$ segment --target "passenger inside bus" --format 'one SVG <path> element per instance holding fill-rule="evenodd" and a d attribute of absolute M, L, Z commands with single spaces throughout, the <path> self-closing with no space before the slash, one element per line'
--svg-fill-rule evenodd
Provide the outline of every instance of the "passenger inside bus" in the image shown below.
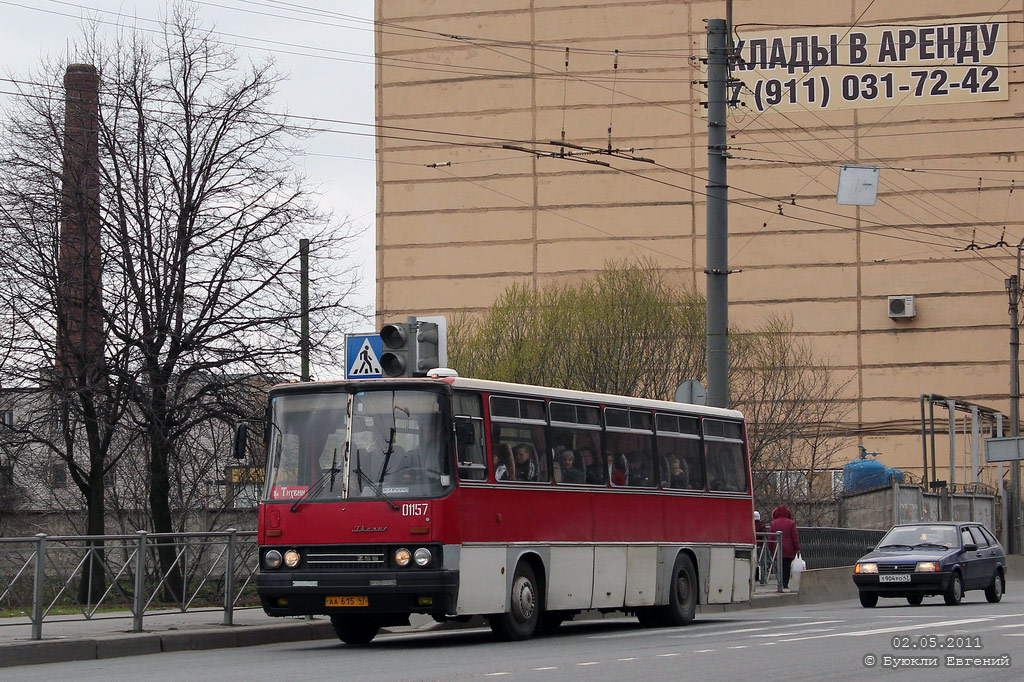
<path fill-rule="evenodd" d="M 508 443 L 498 443 L 495 452 L 495 479 L 501 481 L 512 481 L 516 480 L 516 471 L 511 448 Z"/>
<path fill-rule="evenodd" d="M 519 443 L 513 449 L 517 476 L 516 480 L 523 481 L 530 481 L 535 482 L 539 480 L 539 471 L 537 459 L 530 446 L 524 443 Z"/>
<path fill-rule="evenodd" d="M 573 484 L 581 484 L 585 482 L 585 476 L 583 471 L 575 465 L 575 458 L 572 450 L 566 450 L 561 455 L 562 482 Z"/>
<path fill-rule="evenodd" d="M 604 471 L 595 458 L 593 449 L 588 446 L 582 446 L 578 451 L 582 460 L 582 464 L 585 475 L 585 481 L 587 484 L 604 485 L 605 480 Z"/>
<path fill-rule="evenodd" d="M 627 484 L 631 486 L 648 487 L 651 485 L 651 479 L 647 458 L 643 452 L 633 452 L 627 457 L 628 467 L 626 474 Z"/>
<path fill-rule="evenodd" d="M 616 456 L 608 453 L 607 460 L 610 476 L 610 480 L 613 486 L 626 486 L 626 474 L 625 455 L 620 455 Z"/>

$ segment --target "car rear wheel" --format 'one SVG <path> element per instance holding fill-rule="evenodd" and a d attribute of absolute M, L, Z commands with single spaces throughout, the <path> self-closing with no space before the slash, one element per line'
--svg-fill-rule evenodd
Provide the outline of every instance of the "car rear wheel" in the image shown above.
<path fill-rule="evenodd" d="M 988 602 L 992 603 L 996 603 L 1000 601 L 1005 590 L 1004 579 L 1001 571 L 997 571 L 993 578 L 991 585 L 985 589 L 985 595 Z"/>
<path fill-rule="evenodd" d="M 910 605 L 917 606 L 922 604 L 923 600 L 923 595 L 913 595 L 907 597 L 907 600 Z"/>
<path fill-rule="evenodd" d="M 946 605 L 955 606 L 960 604 L 963 597 L 963 582 L 959 573 L 954 572 L 950 579 L 949 585 L 944 595 L 944 600 Z"/>
<path fill-rule="evenodd" d="M 861 591 L 859 597 L 861 605 L 866 608 L 872 608 L 876 606 L 879 597 L 877 593 Z"/>

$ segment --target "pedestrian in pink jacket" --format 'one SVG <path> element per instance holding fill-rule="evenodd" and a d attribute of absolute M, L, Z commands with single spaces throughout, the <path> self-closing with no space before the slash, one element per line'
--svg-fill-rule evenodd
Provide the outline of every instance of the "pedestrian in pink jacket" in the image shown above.
<path fill-rule="evenodd" d="M 787 589 L 789 585 L 790 571 L 793 559 L 800 550 L 799 539 L 796 524 L 789 509 L 784 505 L 779 504 L 773 511 L 773 519 L 770 526 L 770 532 L 782 532 L 781 540 L 782 574 L 783 588 Z"/>

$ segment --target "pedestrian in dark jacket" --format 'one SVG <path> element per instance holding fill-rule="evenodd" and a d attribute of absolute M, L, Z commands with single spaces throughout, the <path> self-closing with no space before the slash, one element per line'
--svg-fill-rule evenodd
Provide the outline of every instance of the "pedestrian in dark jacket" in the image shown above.
<path fill-rule="evenodd" d="M 790 511 L 785 505 L 779 505 L 772 513 L 773 518 L 770 528 L 770 532 L 782 532 L 781 541 L 782 573 L 783 589 L 788 588 L 792 561 L 800 550 L 797 528 Z"/>

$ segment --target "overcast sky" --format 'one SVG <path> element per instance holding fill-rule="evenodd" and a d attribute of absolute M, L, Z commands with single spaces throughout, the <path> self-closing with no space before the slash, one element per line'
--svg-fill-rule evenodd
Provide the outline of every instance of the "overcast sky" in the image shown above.
<path fill-rule="evenodd" d="M 203 25 L 234 36 L 217 35 L 216 39 L 234 43 L 241 54 L 259 62 L 272 55 L 280 71 L 289 76 L 278 92 L 274 107 L 289 113 L 369 124 L 374 122 L 374 51 L 372 26 L 373 0 L 294 0 L 280 3 L 273 0 L 193 0 Z M 163 0 L 0 0 L 0 61 L 3 77 L 27 77 L 42 57 L 63 55 L 70 42 L 81 35 L 84 20 L 98 19 L 100 31 L 115 32 L 118 25 L 151 29 L 169 4 Z M 364 231 L 354 250 L 363 274 L 358 304 L 372 310 L 374 299 L 374 244 L 375 172 L 372 127 L 330 123 L 320 127 L 331 127 L 344 132 L 319 134 L 306 143 L 310 155 L 296 160 L 323 195 L 323 201 L 339 216 L 347 216 Z M 12 95 L 0 94 L 0 106 L 6 108 Z M 10 92 L 13 88 L 10 82 L 0 82 L 0 91 Z M 372 320 L 350 331 L 373 329 Z"/>

